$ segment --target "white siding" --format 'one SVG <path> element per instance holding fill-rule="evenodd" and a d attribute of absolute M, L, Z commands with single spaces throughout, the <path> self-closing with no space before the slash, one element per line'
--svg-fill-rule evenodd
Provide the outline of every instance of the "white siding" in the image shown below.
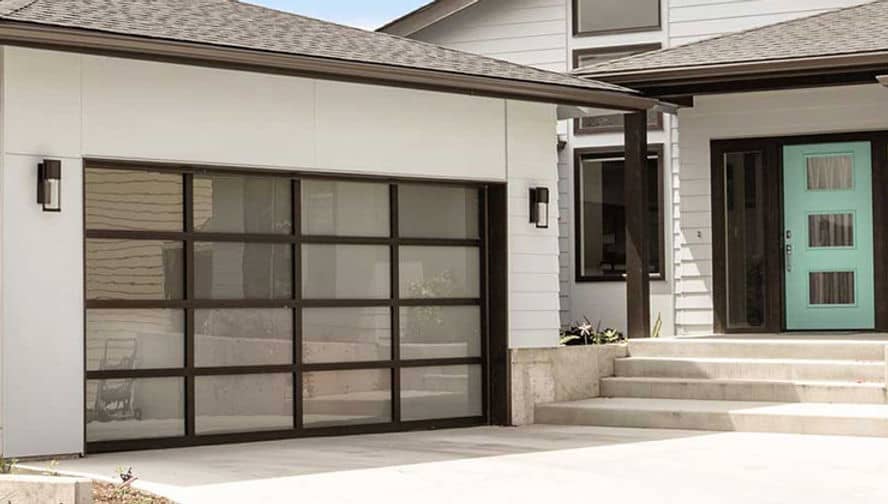
<path fill-rule="evenodd" d="M 710 198 L 710 140 L 720 139 L 863 131 L 888 129 L 888 90 L 878 85 L 854 86 L 697 97 L 694 109 L 683 109 L 679 117 L 681 128 L 679 144 L 681 153 L 678 195 L 680 215 L 677 238 L 680 261 L 677 278 L 676 321 L 679 334 L 711 333 L 713 321 L 712 286 L 712 248 Z"/>
<path fill-rule="evenodd" d="M 727 33 L 739 31 L 815 14 L 833 9 L 865 3 L 869 0 L 707 0 L 669 0 L 669 24 L 670 46 L 679 45 Z"/>
<path fill-rule="evenodd" d="M 566 0 L 485 0 L 415 34 L 411 38 L 441 45 L 464 51 L 556 71 L 566 71 L 568 63 L 566 44 Z"/>
<path fill-rule="evenodd" d="M 512 345 L 518 346 L 549 346 L 558 342 L 557 227 L 539 234 L 527 222 L 527 189 L 537 184 L 555 188 L 555 107 L 551 105 L 177 65 L 9 47 L 3 47 L 2 168 L 0 172 L 0 236 L 0 268 L 2 407 L 0 411 L 4 456 L 20 456 L 77 453 L 83 449 L 83 284 L 82 159 L 92 157 L 292 170 L 510 182 L 511 300 Z M 63 213 L 43 213 L 33 199 L 37 161 L 47 157 L 63 160 Z"/>
<path fill-rule="evenodd" d="M 507 116 L 508 142 L 509 215 L 510 279 L 510 347 L 549 347 L 558 345 L 560 324 L 559 313 L 559 252 L 558 239 L 559 205 L 557 192 L 556 153 L 553 128 L 555 117 L 553 107 L 523 102 L 508 102 Z M 538 229 L 529 222 L 529 188 L 541 186 L 551 189 L 549 229 Z"/>

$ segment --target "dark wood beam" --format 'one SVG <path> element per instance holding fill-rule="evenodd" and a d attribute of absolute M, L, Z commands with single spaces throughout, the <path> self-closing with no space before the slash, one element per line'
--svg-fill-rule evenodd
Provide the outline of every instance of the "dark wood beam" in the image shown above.
<path fill-rule="evenodd" d="M 625 174 L 626 264 L 627 324 L 627 338 L 650 338 L 649 251 L 648 199 L 649 185 L 647 163 L 647 114 L 642 112 L 625 115 Z"/>

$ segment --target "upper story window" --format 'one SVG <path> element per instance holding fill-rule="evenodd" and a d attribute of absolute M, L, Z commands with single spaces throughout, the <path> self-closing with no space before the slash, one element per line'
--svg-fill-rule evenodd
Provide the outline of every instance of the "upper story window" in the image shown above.
<path fill-rule="evenodd" d="M 661 49 L 661 43 L 647 43 L 622 46 L 612 46 L 573 50 L 573 65 L 574 69 L 585 67 L 599 63 L 642 53 Z M 622 132 L 624 127 L 623 114 L 615 114 L 574 119 L 574 135 L 584 135 L 608 132 Z M 663 128 L 663 114 L 649 110 L 648 117 L 648 130 L 659 130 Z"/>
<path fill-rule="evenodd" d="M 573 0 L 573 30 L 575 35 L 587 35 L 658 30 L 661 25 L 660 0 Z"/>

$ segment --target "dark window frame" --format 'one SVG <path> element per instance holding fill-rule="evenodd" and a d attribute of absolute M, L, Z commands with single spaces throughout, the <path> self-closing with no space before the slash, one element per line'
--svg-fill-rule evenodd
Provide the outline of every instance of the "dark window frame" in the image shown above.
<path fill-rule="evenodd" d="M 493 382 L 490 374 L 509 375 L 496 361 L 501 358 L 505 334 L 500 327 L 491 327 L 491 310 L 505 308 L 499 287 L 490 283 L 491 277 L 504 278 L 492 259 L 501 257 L 504 244 L 491 230 L 489 198 L 500 200 L 505 185 L 482 182 L 372 176 L 347 176 L 285 171 L 86 159 L 82 169 L 107 169 L 174 173 L 183 176 L 183 231 L 87 230 L 84 205 L 83 266 L 86 273 L 86 244 L 89 239 L 118 239 L 155 240 L 159 237 L 182 242 L 185 250 L 184 295 L 182 300 L 88 300 L 84 281 L 84 401 L 89 380 L 132 378 L 181 377 L 185 386 L 184 436 L 87 442 L 87 403 L 83 404 L 85 453 L 90 453 L 259 441 L 314 436 L 356 434 L 470 426 L 508 422 L 508 398 L 500 396 L 508 390 L 508 384 Z M 86 371 L 86 314 L 89 309 L 129 309 L 134 308 L 169 308 L 185 311 L 185 363 L 179 368 Z M 199 232 L 193 230 L 193 175 L 204 173 L 224 173 L 288 178 L 291 182 L 292 228 L 290 234 L 267 234 Z M 293 359 L 290 364 L 196 367 L 194 363 L 194 310 L 202 308 L 291 308 L 293 316 Z M 197 435 L 195 431 L 195 376 L 289 373 L 293 376 L 293 429 Z M 292 297 L 285 299 L 194 299 L 194 243 L 201 241 L 264 243 L 283 243 L 291 246 Z M 302 363 L 302 307 L 356 307 L 382 306 L 391 308 L 391 331 L 392 351 L 390 359 L 366 362 Z M 391 421 L 387 423 L 306 428 L 302 424 L 302 378 L 304 373 L 323 371 L 389 369 L 391 373 Z M 390 235 L 385 237 L 324 236 L 302 234 L 301 180 L 316 179 L 384 183 L 389 186 L 390 208 Z M 390 297 L 386 299 L 302 299 L 302 245 L 308 243 L 386 245 L 390 247 Z M 410 421 L 400 421 L 400 369 L 448 365 L 478 365 L 481 369 L 482 416 Z M 479 191 L 479 237 L 470 239 L 430 238 L 400 238 L 398 226 L 398 184 L 444 185 L 475 188 Z M 465 299 L 441 298 L 401 299 L 399 291 L 398 251 L 400 246 L 478 246 L 480 257 L 480 297 Z M 400 359 L 400 310 L 402 306 L 479 306 L 481 310 L 481 354 L 475 357 L 420 359 Z M 84 203 L 87 197 L 85 182 L 82 187 Z"/>
<path fill-rule="evenodd" d="M 582 196 L 581 177 L 582 163 L 583 159 L 608 158 L 619 156 L 625 156 L 625 150 L 623 146 L 579 148 L 574 150 L 574 172 L 573 176 L 574 190 L 574 231 L 575 279 L 577 283 L 616 282 L 626 282 L 625 274 L 583 275 L 582 258 L 582 247 L 583 225 L 580 217 L 582 209 Z M 657 177 L 658 203 L 658 258 L 661 272 L 649 274 L 650 279 L 656 281 L 665 281 L 667 277 L 667 269 L 665 249 L 665 227 L 664 162 L 664 145 L 660 143 L 648 144 L 648 156 L 656 156 L 658 161 Z"/>
<path fill-rule="evenodd" d="M 578 5 L 581 0 L 572 0 L 572 11 L 571 15 L 572 19 L 572 34 L 576 37 L 584 37 L 600 35 L 647 32 L 662 30 L 663 19 L 663 15 L 662 11 L 663 7 L 662 0 L 657 0 L 657 22 L 655 25 L 634 27 L 630 28 L 619 28 L 594 31 L 581 31 L 579 26 Z"/>
<path fill-rule="evenodd" d="M 615 54 L 618 58 L 660 49 L 662 48 L 661 42 L 626 45 L 598 47 L 572 50 L 572 69 L 580 69 L 580 61 L 583 56 L 590 55 Z M 582 118 L 573 119 L 573 133 L 578 136 L 602 133 L 621 132 L 625 129 L 623 124 L 618 124 L 592 127 L 584 126 Z M 648 131 L 662 130 L 664 126 L 664 120 L 663 113 L 649 112 L 648 119 Z M 622 114 L 614 114 L 615 117 Z"/>

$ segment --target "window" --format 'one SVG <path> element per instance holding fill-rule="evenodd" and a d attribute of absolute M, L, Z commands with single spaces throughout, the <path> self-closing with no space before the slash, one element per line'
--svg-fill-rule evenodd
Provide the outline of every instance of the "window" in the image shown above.
<path fill-rule="evenodd" d="M 762 327 L 766 322 L 767 291 L 766 286 L 766 195 L 764 174 L 765 166 L 763 153 L 758 151 L 725 153 L 723 158 L 724 216 L 724 243 L 726 288 L 725 297 L 727 309 L 726 325 L 728 329 L 752 329 Z"/>
<path fill-rule="evenodd" d="M 86 434 L 89 451 L 150 447 L 162 439 L 165 446 L 186 446 L 234 436 L 239 440 L 296 437 L 325 428 L 344 433 L 381 429 L 380 424 L 409 427 L 435 426 L 485 423 L 486 284 L 484 186 L 313 178 L 283 173 L 272 175 L 158 166 L 154 168 L 88 162 L 85 172 L 86 330 Z"/>
<path fill-rule="evenodd" d="M 606 61 L 612 60 L 650 51 L 659 50 L 662 45 L 658 43 L 623 46 L 616 46 L 574 50 L 573 55 L 573 67 L 576 69 L 597 64 Z M 582 118 L 574 120 L 574 134 L 581 135 L 609 132 L 622 131 L 624 127 L 624 118 L 623 114 L 608 115 Z M 663 114 L 649 110 L 648 115 L 648 128 L 652 130 L 663 129 Z"/>
<path fill-rule="evenodd" d="M 624 181 L 624 156 L 621 148 L 593 148 L 576 150 L 576 171 L 577 275 L 577 281 L 624 280 L 626 269 L 626 251 Z M 649 269 L 652 276 L 662 277 L 664 261 L 663 228 L 662 145 L 649 147 L 648 167 L 649 171 L 648 207 L 649 243 Z"/>
<path fill-rule="evenodd" d="M 659 30 L 661 17 L 659 0 L 573 0 L 573 30 L 575 35 L 585 35 L 648 31 Z"/>

